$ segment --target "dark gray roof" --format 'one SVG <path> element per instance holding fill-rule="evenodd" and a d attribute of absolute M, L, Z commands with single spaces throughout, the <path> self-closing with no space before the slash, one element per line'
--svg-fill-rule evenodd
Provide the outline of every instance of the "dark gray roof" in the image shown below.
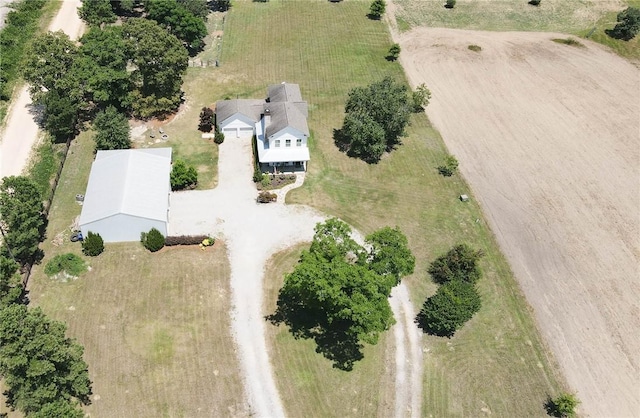
<path fill-rule="evenodd" d="M 237 113 L 240 113 L 250 118 L 255 122 L 259 121 L 263 110 L 264 100 L 252 99 L 234 99 L 232 100 L 216 101 L 216 118 L 219 124 L 220 123 Z"/>
<path fill-rule="evenodd" d="M 269 137 L 274 134 L 289 126 L 294 128 L 309 136 L 309 131 L 307 123 L 307 109 L 306 102 L 298 103 L 281 102 L 277 103 L 271 103 L 265 104 L 265 115 L 268 108 L 271 117 L 271 121 L 266 127 L 266 136 Z"/>
<path fill-rule="evenodd" d="M 270 102 L 303 102 L 299 86 L 298 84 L 293 84 L 284 82 L 280 84 L 270 85 L 268 88 L 268 97 Z"/>

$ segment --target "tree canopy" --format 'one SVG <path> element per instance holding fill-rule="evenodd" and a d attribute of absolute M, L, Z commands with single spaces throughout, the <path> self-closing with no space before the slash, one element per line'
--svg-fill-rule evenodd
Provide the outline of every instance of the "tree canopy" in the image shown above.
<path fill-rule="evenodd" d="M 82 20 L 84 20 L 89 26 L 99 26 L 105 23 L 112 23 L 116 21 L 116 15 L 113 10 L 110 0 L 82 0 L 82 5 L 78 10 L 78 14 Z"/>
<path fill-rule="evenodd" d="M 148 18 L 154 20 L 186 44 L 189 50 L 196 51 L 201 50 L 204 44 L 203 39 L 206 35 L 207 31 L 203 18 L 196 16 L 182 4 L 172 0 L 147 0 L 144 5 L 148 12 Z M 191 6 L 197 6 L 190 3 Z"/>
<path fill-rule="evenodd" d="M 437 258 L 430 266 L 428 272 L 436 283 L 443 284 L 452 281 L 461 280 L 473 284 L 481 277 L 481 272 L 477 262 L 483 255 L 482 250 L 474 250 L 466 244 L 460 244 L 455 246 L 444 255 Z"/>
<path fill-rule="evenodd" d="M 439 287 L 436 294 L 427 299 L 417 317 L 417 321 L 420 327 L 426 332 L 434 335 L 450 337 L 471 318 L 481 308 L 481 300 L 474 285 L 463 281 L 453 280 Z"/>
<path fill-rule="evenodd" d="M 82 358 L 83 348 L 74 341 L 65 336 L 66 327 L 62 323 L 48 319 L 39 308 L 30 309 L 20 304 L 13 304 L 0 310 L 0 373 L 3 377 L 8 388 L 6 392 L 7 404 L 28 414 L 42 410 L 48 404 L 63 400 L 70 401 L 77 401 L 84 404 L 90 404 L 91 387 L 86 364 Z"/>
<path fill-rule="evenodd" d="M 0 255 L 0 309 L 16 303 L 20 303 L 22 300 L 22 295 L 23 289 L 20 280 L 20 276 L 17 274 L 19 265 L 11 259 L 3 255 Z"/>
<path fill-rule="evenodd" d="M 25 176 L 11 176 L 3 178 L 0 188 L 0 220 L 3 224 L 3 230 L 6 238 L 5 245 L 1 246 L 2 254 L 7 255 L 11 254 L 19 264 L 25 264 L 32 261 L 39 251 L 38 246 L 44 233 L 44 226 L 43 207 L 42 198 L 36 184 Z"/>
<path fill-rule="evenodd" d="M 136 87 L 133 93 L 132 104 L 134 114 L 143 118 L 167 114 L 175 110 L 181 102 L 181 91 L 182 77 L 187 68 L 188 62 L 188 54 L 181 41 L 161 27 L 155 21 L 139 18 L 130 18 L 122 27 L 125 43 L 131 62 L 135 67 L 132 77 Z"/>
<path fill-rule="evenodd" d="M 400 143 L 400 139 L 405 133 L 405 129 L 408 124 L 412 108 L 405 85 L 396 82 L 388 76 L 380 81 L 373 83 L 366 87 L 357 87 L 351 90 L 345 108 L 346 115 L 341 132 L 343 139 L 347 144 L 349 154 L 369 162 L 378 162 L 384 150 L 389 151 Z M 383 132 L 383 141 L 380 137 Z"/>
<path fill-rule="evenodd" d="M 379 20 L 381 18 L 385 11 L 386 7 L 386 2 L 383 0 L 373 0 L 370 6 L 369 15 L 370 18 L 375 20 Z"/>
<path fill-rule="evenodd" d="M 292 333 L 296 338 L 313 338 L 317 345 L 317 351 L 333 362 L 335 367 L 345 370 L 351 370 L 355 362 L 362 358 L 363 343 L 376 344 L 380 334 L 395 323 L 387 298 L 403 273 L 413 271 L 412 254 L 408 253 L 410 260 L 400 261 L 401 254 L 407 255 L 408 249 L 402 248 L 398 251 L 386 248 L 387 245 L 401 247 L 406 240 L 398 230 L 384 230 L 368 237 L 375 250 L 371 255 L 350 236 L 351 230 L 345 223 L 334 218 L 315 226 L 316 233 L 309 250 L 303 251 L 298 264 L 292 273 L 288 274 L 279 295 L 276 312 L 269 317 L 275 324 L 283 323 L 289 326 Z"/>
<path fill-rule="evenodd" d="M 617 39 L 628 41 L 634 38 L 640 31 L 640 9 L 633 7 L 629 7 L 617 14 L 617 25 L 612 30 L 606 31 L 609 35 Z"/>
<path fill-rule="evenodd" d="M 104 150 L 127 149 L 131 148 L 130 131 L 128 120 L 123 114 L 119 113 L 115 107 L 111 106 L 99 113 L 94 120 L 94 127 L 96 131 L 95 139 L 96 145 L 96 150 Z"/>

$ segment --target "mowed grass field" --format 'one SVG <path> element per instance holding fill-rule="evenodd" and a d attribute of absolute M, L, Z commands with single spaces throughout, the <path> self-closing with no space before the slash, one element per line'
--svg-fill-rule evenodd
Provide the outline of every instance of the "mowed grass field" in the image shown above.
<path fill-rule="evenodd" d="M 458 0 L 453 10 L 444 7 L 444 1 L 426 0 L 394 0 L 396 22 L 400 31 L 404 31 L 420 26 L 499 31 L 532 31 L 565 33 L 585 37 L 608 46 L 624 57 L 640 60 L 640 36 L 628 42 L 614 39 L 605 34 L 605 30 L 615 27 L 617 13 L 629 6 L 640 8 L 640 0 L 542 0 L 539 6 L 532 6 L 525 0 L 492 0 L 488 1 Z"/>
<path fill-rule="evenodd" d="M 349 90 L 389 75 L 404 81 L 401 65 L 384 60 L 391 41 L 384 23 L 367 20 L 369 1 L 353 1 L 336 4 L 319 1 L 272 1 L 268 3 L 236 2 L 226 20 L 221 66 L 207 88 L 234 97 L 263 97 L 268 84 L 284 81 L 300 84 L 303 96 L 309 102 L 312 158 L 304 188 L 292 192 L 287 201 L 310 205 L 345 220 L 365 234 L 386 225 L 399 226 L 406 234 L 417 261 L 416 273 L 405 280 L 411 290 L 416 309 L 435 289 L 426 272 L 429 263 L 456 243 L 467 242 L 487 253 L 481 264 L 486 275 L 479 285 L 484 305 L 479 314 L 452 339 L 425 337 L 424 415 L 437 416 L 477 416 L 490 412 L 498 416 L 531 416 L 544 414 L 543 404 L 547 396 L 556 394 L 563 385 L 531 319 L 529 309 L 467 185 L 461 177 L 444 178 L 438 175 L 436 167 L 443 162 L 447 150 L 423 113 L 413 116 L 404 144 L 376 165 L 369 165 L 341 154 L 332 141 L 333 130 L 341 126 L 345 101 Z M 393 385 L 392 338 L 389 332 L 377 346 L 366 348 L 366 358 L 349 373 L 333 370 L 308 341 L 295 341 L 285 330 L 268 326 L 275 373 L 287 411 L 293 416 L 387 416 L 393 412 Z M 282 273 L 294 268 L 299 248 L 275 256 L 267 271 L 265 305 L 268 314 L 282 281 Z M 463 203 L 457 199 L 462 192 L 471 195 L 471 202 Z"/>
<path fill-rule="evenodd" d="M 67 322 L 69 336 L 76 338 L 85 348 L 85 355 L 93 385 L 92 405 L 85 409 L 93 417 L 176 417 L 247 416 L 242 385 L 230 333 L 229 270 L 224 243 L 220 241 L 204 252 L 197 247 L 173 247 L 151 254 L 138 243 L 106 244 L 105 252 L 96 258 L 82 256 L 80 244 L 69 242 L 70 226 L 82 209 L 75 201 L 75 193 L 83 193 L 92 161 L 94 145 L 91 132 L 85 132 L 76 139 L 72 146 L 52 205 L 46 240 L 42 246 L 46 255 L 42 264 L 34 267 L 29 287 L 32 306 L 41 306 L 50 317 Z M 75 280 L 62 282 L 48 278 L 43 272 L 45 263 L 55 255 L 68 252 L 80 255 L 89 263 L 90 270 Z"/>

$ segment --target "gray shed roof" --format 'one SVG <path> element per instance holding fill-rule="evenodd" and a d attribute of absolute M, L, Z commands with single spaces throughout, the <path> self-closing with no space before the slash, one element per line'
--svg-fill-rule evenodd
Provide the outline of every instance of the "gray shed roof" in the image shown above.
<path fill-rule="evenodd" d="M 169 179 L 171 167 L 171 148 L 158 148 L 154 149 L 142 149 L 98 151 L 91 169 L 80 218 L 80 226 L 118 214 L 126 214 L 142 218 L 167 221 L 168 195 L 170 190 Z"/>
<path fill-rule="evenodd" d="M 265 100 L 251 99 L 235 99 L 231 100 L 225 100 L 216 102 L 216 117 L 218 125 L 224 121 L 237 113 L 240 113 L 248 117 L 255 122 L 259 121 L 261 116 Z"/>
<path fill-rule="evenodd" d="M 273 103 L 278 102 L 302 102 L 303 100 L 301 94 L 300 89 L 298 84 L 294 84 L 283 82 L 282 84 L 268 85 L 268 95 L 269 101 Z"/>

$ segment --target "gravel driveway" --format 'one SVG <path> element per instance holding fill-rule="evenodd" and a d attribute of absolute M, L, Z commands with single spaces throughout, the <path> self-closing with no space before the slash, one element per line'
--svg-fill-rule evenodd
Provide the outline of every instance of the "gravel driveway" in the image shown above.
<path fill-rule="evenodd" d="M 264 313 L 262 309 L 262 291 L 264 266 L 271 255 L 294 244 L 312 239 L 315 225 L 326 217 L 305 206 L 284 205 L 282 195 L 277 203 L 265 204 L 256 203 L 257 192 L 252 182 L 251 146 L 249 138 L 225 140 L 220 147 L 219 170 L 219 186 L 212 190 L 171 193 L 169 228 L 169 235 L 194 234 L 210 234 L 224 239 L 228 248 L 231 268 L 231 283 L 233 303 L 232 320 L 233 333 L 237 344 L 248 399 L 253 414 L 264 417 L 281 417 L 285 414 L 274 380 L 264 336 Z"/>

